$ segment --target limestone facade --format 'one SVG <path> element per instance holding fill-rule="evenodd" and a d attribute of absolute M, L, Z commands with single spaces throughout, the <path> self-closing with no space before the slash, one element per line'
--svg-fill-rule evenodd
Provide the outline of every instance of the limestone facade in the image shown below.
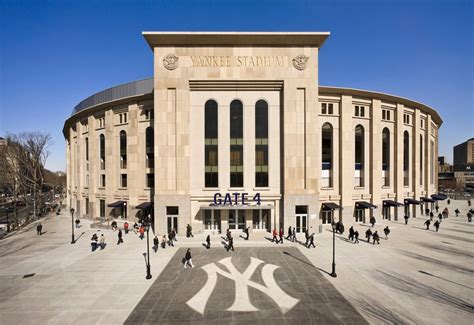
<path fill-rule="evenodd" d="M 318 54 L 329 33 L 151 33 L 143 33 L 154 54 L 154 74 L 152 91 L 132 93 L 102 101 L 99 94 L 95 103 L 75 111 L 65 123 L 64 130 L 67 146 L 68 202 L 80 216 L 105 220 L 116 216 L 133 221 L 140 216 L 139 204 L 152 202 L 155 231 L 163 233 L 174 227 L 182 234 L 190 223 L 195 232 L 215 232 L 248 227 L 256 231 L 297 226 L 299 231 L 338 219 L 359 218 L 363 221 L 369 216 L 398 218 L 406 212 L 415 217 L 419 212 L 415 205 L 396 208 L 383 208 L 387 200 L 403 203 L 406 198 L 419 200 L 436 192 L 438 130 L 442 122 L 436 111 L 426 105 L 400 97 L 368 91 L 318 86 Z M 209 100 L 217 103 L 217 137 L 211 140 L 206 138 L 206 104 Z M 268 133 L 263 141 L 255 135 L 261 124 L 255 120 L 258 101 L 264 101 L 268 112 L 266 119 Z M 235 111 L 232 107 L 237 100 L 242 107 L 242 133 L 237 140 L 231 130 Z M 216 205 L 214 199 L 215 193 L 233 198 L 247 197 L 247 204 L 236 203 Z M 206 166 L 208 154 L 204 147 L 211 142 L 217 148 L 214 167 Z M 261 152 L 255 149 L 264 143 L 267 154 L 264 167 L 257 165 Z M 206 185 L 206 172 L 212 169 L 219 180 L 212 186 Z M 258 186 L 255 174 L 264 169 L 268 181 Z M 153 128 L 152 150 L 147 144 L 147 128 Z M 242 176 L 241 184 L 230 179 L 233 171 Z M 361 209 L 360 202 L 375 205 L 377 209 Z M 257 193 L 260 197 L 260 206 L 253 199 Z M 239 166 L 233 166 L 236 160 L 242 160 Z M 101 134 L 105 140 L 101 151 Z M 236 146 L 242 150 L 235 156 Z M 389 141 L 384 147 L 382 137 Z"/>

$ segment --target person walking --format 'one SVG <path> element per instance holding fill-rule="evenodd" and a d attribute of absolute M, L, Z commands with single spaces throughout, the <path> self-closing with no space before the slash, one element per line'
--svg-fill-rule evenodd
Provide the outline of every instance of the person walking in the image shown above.
<path fill-rule="evenodd" d="M 307 229 L 303 232 L 305 233 L 305 237 L 306 241 L 305 242 L 305 246 L 308 246 L 309 238 L 309 229 Z"/>
<path fill-rule="evenodd" d="M 226 237 L 228 242 L 231 236 L 231 232 L 229 228 L 228 228 L 226 232 Z"/>
<path fill-rule="evenodd" d="M 284 233 L 283 228 L 280 228 L 279 235 L 279 243 L 281 242 L 283 244 Z"/>
<path fill-rule="evenodd" d="M 176 238 L 177 233 L 175 228 L 173 228 L 172 231 L 172 240 L 177 242 L 177 236 Z"/>
<path fill-rule="evenodd" d="M 348 239 L 351 241 L 353 241 L 354 237 L 354 230 L 352 225 L 349 230 L 349 234 Z"/>
<path fill-rule="evenodd" d="M 230 236 L 227 247 L 227 251 L 229 251 L 231 248 L 233 252 L 234 250 L 233 242 L 233 238 L 234 237 Z"/>
<path fill-rule="evenodd" d="M 296 231 L 294 226 L 292 229 L 292 242 L 296 242 L 297 240 L 296 235 Z"/>
<path fill-rule="evenodd" d="M 460 213 L 460 211 L 457 207 L 455 211 L 455 216 L 458 217 Z"/>
<path fill-rule="evenodd" d="M 193 237 L 192 230 L 192 226 L 189 224 L 187 224 L 186 231 L 186 237 Z"/>
<path fill-rule="evenodd" d="M 171 229 L 168 234 L 168 246 L 172 246 L 174 247 L 173 235 L 173 231 Z"/>
<path fill-rule="evenodd" d="M 140 226 L 139 231 L 139 236 L 142 241 L 144 238 L 144 234 L 145 230 L 143 226 Z"/>
<path fill-rule="evenodd" d="M 467 202 L 467 203 L 470 208 L 471 204 L 471 202 L 470 198 Z"/>
<path fill-rule="evenodd" d="M 439 222 L 440 221 L 441 222 L 443 218 L 443 216 L 440 212 L 438 215 Z"/>
<path fill-rule="evenodd" d="M 370 228 L 368 229 L 367 230 L 365 234 L 367 239 L 367 242 L 370 242 L 372 234 L 372 232 Z"/>
<path fill-rule="evenodd" d="M 210 235 L 207 235 L 206 240 L 206 248 L 209 249 L 210 249 L 211 246 Z"/>
<path fill-rule="evenodd" d="M 243 232 L 245 233 L 246 237 L 243 239 L 248 240 L 249 240 L 249 228 L 251 227 L 246 227 L 248 228 L 245 228 Z"/>
<path fill-rule="evenodd" d="M 278 245 L 277 232 L 275 227 L 273 230 L 273 237 L 272 242 L 276 242 Z"/>
<path fill-rule="evenodd" d="M 472 213 L 469 211 L 467 214 L 468 222 L 471 222 L 472 220 Z"/>
<path fill-rule="evenodd" d="M 76 228 L 80 228 L 80 219 L 77 218 L 75 221 L 75 226 Z"/>
<path fill-rule="evenodd" d="M 156 254 L 159 247 L 159 240 L 157 236 L 155 235 L 154 239 L 153 240 L 153 244 L 154 244 L 153 248 Z"/>
<path fill-rule="evenodd" d="M 388 226 L 387 225 L 384 229 L 385 239 L 388 239 L 388 236 L 390 232 L 390 230 Z"/>
<path fill-rule="evenodd" d="M 438 222 L 437 220 L 434 224 L 436 231 L 437 232 L 438 232 L 440 224 L 439 220 Z"/>
<path fill-rule="evenodd" d="M 103 233 L 102 233 L 99 240 L 99 244 L 101 248 L 102 251 L 104 249 L 106 244 L 105 243 L 105 237 Z"/>
<path fill-rule="evenodd" d="M 354 233 L 355 242 L 353 243 L 358 244 L 359 242 L 359 238 L 358 240 L 359 236 L 359 232 L 356 230 Z"/>
<path fill-rule="evenodd" d="M 376 220 L 374 216 L 373 215 L 370 219 L 371 227 L 375 227 L 374 226 L 376 222 Z"/>
<path fill-rule="evenodd" d="M 124 225 L 124 230 L 125 234 L 128 234 L 129 230 L 129 226 L 128 222 L 125 222 Z"/>
<path fill-rule="evenodd" d="M 291 240 L 292 234 L 291 230 L 292 230 L 291 226 L 289 226 L 288 229 L 288 236 L 286 238 L 287 240 Z"/>
<path fill-rule="evenodd" d="M 425 214 L 427 217 L 430 213 L 430 210 L 427 206 L 427 208 L 425 208 Z"/>
<path fill-rule="evenodd" d="M 430 221 L 432 221 L 434 216 L 434 214 L 431 210 L 429 214 L 430 218 Z"/>
<path fill-rule="evenodd" d="M 118 235 L 118 240 L 117 245 L 120 245 L 118 244 L 123 243 L 122 234 L 122 230 L 120 229 L 119 228 L 118 233 L 117 237 Z"/>
<path fill-rule="evenodd" d="M 451 202 L 449 198 L 447 201 L 448 206 L 449 204 L 450 206 L 450 202 Z"/>
<path fill-rule="evenodd" d="M 439 209 L 439 208 L 438 204 L 436 204 L 435 209 L 437 213 Z"/>
<path fill-rule="evenodd" d="M 188 248 L 185 255 L 184 260 L 184 269 L 186 269 L 188 265 L 192 268 L 194 266 L 192 262 L 191 250 L 192 249 Z"/>
<path fill-rule="evenodd" d="M 409 215 L 405 215 L 404 217 L 405 221 L 405 225 L 407 225 L 409 217 L 407 216 Z"/>
<path fill-rule="evenodd" d="M 307 246 L 308 250 L 312 245 L 315 249 L 316 248 L 314 242 L 314 233 L 312 233 L 309 237 L 309 241 Z"/>
<path fill-rule="evenodd" d="M 97 248 L 98 245 L 97 240 L 98 239 L 96 234 L 93 234 L 91 238 L 91 251 L 94 252 Z"/>
<path fill-rule="evenodd" d="M 42 235 L 42 227 L 43 227 L 41 223 L 38 223 L 37 228 L 36 226 L 37 234 L 38 235 Z"/>
<path fill-rule="evenodd" d="M 426 224 L 426 230 L 429 230 L 429 228 L 431 221 L 430 220 L 426 220 L 424 224 L 425 226 Z"/>
<path fill-rule="evenodd" d="M 167 240 L 166 235 L 163 235 L 162 237 L 162 241 L 161 245 L 164 250 L 166 248 L 166 244 Z"/>
<path fill-rule="evenodd" d="M 376 241 L 378 245 L 379 243 L 380 245 L 380 239 L 377 231 L 375 231 L 373 235 L 373 244 L 374 246 Z"/>

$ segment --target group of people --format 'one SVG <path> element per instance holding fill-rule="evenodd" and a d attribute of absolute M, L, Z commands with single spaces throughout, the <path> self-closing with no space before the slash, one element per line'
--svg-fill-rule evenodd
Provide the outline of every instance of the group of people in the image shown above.
<path fill-rule="evenodd" d="M 277 232 L 276 228 L 274 228 L 272 233 L 273 235 L 272 242 L 276 242 L 276 244 L 281 243 L 283 244 L 283 240 L 284 236 L 283 227 L 282 229 L 281 227 L 279 232 Z"/>
<path fill-rule="evenodd" d="M 99 246 L 102 251 L 104 249 L 106 245 L 105 240 L 105 235 L 102 233 L 99 238 L 96 233 L 94 233 L 91 238 L 91 249 L 93 253 Z"/>

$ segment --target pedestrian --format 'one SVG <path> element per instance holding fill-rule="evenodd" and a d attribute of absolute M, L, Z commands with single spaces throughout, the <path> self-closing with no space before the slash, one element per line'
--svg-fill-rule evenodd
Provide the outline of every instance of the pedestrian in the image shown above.
<path fill-rule="evenodd" d="M 438 204 L 436 204 L 435 209 L 437 213 L 439 209 L 439 208 Z"/>
<path fill-rule="evenodd" d="M 94 234 L 93 235 L 91 238 L 91 251 L 94 252 L 97 248 L 98 245 L 97 240 L 97 236 L 98 235 Z"/>
<path fill-rule="evenodd" d="M 172 231 L 172 240 L 177 242 L 177 236 L 176 238 L 177 233 L 175 228 L 173 228 Z"/>
<path fill-rule="evenodd" d="M 409 217 L 407 216 L 409 215 L 405 215 L 404 217 L 405 221 L 405 225 L 407 225 Z"/>
<path fill-rule="evenodd" d="M 159 247 L 159 240 L 157 236 L 155 235 L 154 239 L 153 240 L 154 245 L 153 248 L 155 252 L 156 253 Z"/>
<path fill-rule="evenodd" d="M 124 228 L 125 234 L 128 234 L 129 229 L 129 225 L 128 222 L 125 222 L 124 224 Z"/>
<path fill-rule="evenodd" d="M 307 229 L 303 232 L 305 233 L 305 237 L 306 241 L 305 242 L 305 246 L 308 246 L 309 238 L 309 229 Z"/>
<path fill-rule="evenodd" d="M 143 226 L 140 226 L 139 231 L 139 236 L 142 241 L 144 237 L 144 234 L 145 230 Z"/>
<path fill-rule="evenodd" d="M 456 207 L 455 213 L 456 217 L 458 217 L 460 213 L 459 209 L 457 208 Z"/>
<path fill-rule="evenodd" d="M 192 249 L 188 248 L 185 255 L 184 260 L 184 269 L 186 269 L 188 265 L 192 268 L 194 266 L 192 262 L 191 250 Z"/>
<path fill-rule="evenodd" d="M 432 221 L 434 216 L 434 214 L 431 210 L 429 214 L 430 218 L 430 221 Z"/>
<path fill-rule="evenodd" d="M 296 235 L 296 231 L 294 226 L 292 229 L 292 242 L 296 242 L 297 240 Z"/>
<path fill-rule="evenodd" d="M 354 233 L 355 242 L 356 244 L 359 243 L 359 238 L 358 240 L 359 236 L 359 232 L 356 230 Z"/>
<path fill-rule="evenodd" d="M 40 223 L 39 222 L 36 228 L 37 232 L 37 235 L 42 235 L 42 224 Z"/>
<path fill-rule="evenodd" d="M 166 248 L 166 244 L 167 240 L 166 235 L 164 235 L 163 234 L 162 239 L 161 245 L 164 250 Z"/>
<path fill-rule="evenodd" d="M 434 224 L 435 228 L 436 228 L 436 232 L 438 232 L 440 224 L 439 220 L 438 222 L 437 220 Z"/>
<path fill-rule="evenodd" d="M 450 202 L 451 202 L 449 198 L 447 201 L 448 206 L 449 204 L 450 206 Z"/>
<path fill-rule="evenodd" d="M 234 237 L 230 236 L 227 247 L 227 251 L 229 251 L 231 248 L 233 252 L 234 250 L 233 242 L 233 238 Z"/>
<path fill-rule="evenodd" d="M 467 214 L 468 222 L 471 222 L 472 220 L 472 213 L 469 211 Z"/>
<path fill-rule="evenodd" d="M 292 229 L 290 225 L 288 228 L 288 236 L 286 238 L 287 240 L 291 240 L 292 234 L 291 229 Z"/>
<path fill-rule="evenodd" d="M 273 228 L 273 236 L 272 243 L 275 242 L 278 244 L 278 239 L 277 237 L 278 235 L 276 231 L 276 228 Z"/>
<path fill-rule="evenodd" d="M 390 232 L 390 230 L 388 226 L 387 225 L 384 229 L 385 239 L 388 239 L 388 236 Z"/>
<path fill-rule="evenodd" d="M 280 228 L 279 237 L 280 238 L 279 241 L 280 242 L 283 244 L 284 233 L 283 228 Z"/>
<path fill-rule="evenodd" d="M 372 234 L 372 232 L 370 228 L 369 229 L 368 228 L 366 232 L 365 235 L 366 233 L 367 242 L 370 242 Z"/>
<path fill-rule="evenodd" d="M 352 225 L 349 230 L 349 234 L 348 239 L 351 241 L 353 241 L 354 237 L 354 230 Z"/>
<path fill-rule="evenodd" d="M 75 226 L 76 228 L 80 228 L 80 220 L 77 218 L 75 221 Z"/>
<path fill-rule="evenodd" d="M 374 216 L 373 215 L 370 219 L 371 227 L 375 227 L 374 226 L 376 222 L 376 220 Z"/>
<path fill-rule="evenodd" d="M 117 245 L 120 245 L 118 244 L 123 243 L 122 234 L 122 232 L 120 228 L 118 231 L 118 240 Z"/>
<path fill-rule="evenodd" d="M 210 235 L 207 235 L 206 240 L 206 248 L 209 249 L 210 249 L 211 246 Z"/>
<path fill-rule="evenodd" d="M 376 241 L 378 245 L 379 243 L 380 245 L 380 241 L 379 241 L 380 239 L 377 231 L 375 231 L 373 235 L 373 244 L 374 246 Z"/>
<path fill-rule="evenodd" d="M 470 198 L 467 202 L 467 203 L 470 208 L 471 204 L 471 202 Z"/>
<path fill-rule="evenodd" d="M 429 230 L 429 228 L 431 221 L 430 220 L 426 220 L 424 224 L 425 226 L 426 224 L 426 230 Z"/>
<path fill-rule="evenodd" d="M 114 221 L 112 221 L 111 226 L 113 231 L 115 231 L 117 228 L 117 223 L 114 219 Z"/>
<path fill-rule="evenodd" d="M 344 223 L 341 223 L 340 228 L 340 234 L 342 235 L 344 233 L 345 229 L 344 225 L 342 224 Z"/>
<path fill-rule="evenodd" d="M 186 237 L 193 237 L 192 230 L 192 226 L 189 224 L 187 224 L 186 229 Z"/>
<path fill-rule="evenodd" d="M 173 246 L 174 248 L 173 237 L 173 233 L 171 229 L 168 234 L 168 246 Z"/>
<path fill-rule="evenodd" d="M 314 233 L 312 233 L 309 237 L 309 241 L 307 246 L 308 250 L 312 245 L 315 249 L 314 238 Z"/>
<path fill-rule="evenodd" d="M 336 233 L 339 233 L 340 231 L 341 222 L 339 220 L 336 224 L 335 229 Z"/>
<path fill-rule="evenodd" d="M 425 208 L 425 214 L 427 217 L 430 213 L 430 209 L 429 208 Z"/>
<path fill-rule="evenodd" d="M 229 228 L 228 228 L 226 232 L 226 237 L 228 242 L 231 236 L 231 232 Z"/>
<path fill-rule="evenodd" d="M 438 215 L 439 222 L 440 221 L 441 222 L 443 218 L 443 216 L 440 212 Z"/>
<path fill-rule="evenodd" d="M 245 228 L 243 232 L 246 234 L 246 237 L 243 239 L 248 240 L 249 238 L 249 228 L 251 227 L 246 227 L 248 228 Z"/>
<path fill-rule="evenodd" d="M 105 237 L 103 233 L 102 233 L 100 237 L 99 243 L 100 243 L 101 250 L 103 250 L 104 249 L 106 244 L 105 243 Z"/>

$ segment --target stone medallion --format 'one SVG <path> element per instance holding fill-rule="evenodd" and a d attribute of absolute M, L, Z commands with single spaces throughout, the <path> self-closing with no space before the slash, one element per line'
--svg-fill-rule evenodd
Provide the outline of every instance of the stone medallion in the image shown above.
<path fill-rule="evenodd" d="M 163 64 L 165 68 L 169 70 L 173 70 L 177 68 L 179 65 L 179 59 L 176 55 L 172 54 L 167 54 L 163 59 Z"/>
<path fill-rule="evenodd" d="M 303 54 L 299 54 L 301 55 L 296 56 L 292 61 L 295 68 L 299 70 L 304 70 L 306 67 L 307 61 L 310 58 Z"/>

